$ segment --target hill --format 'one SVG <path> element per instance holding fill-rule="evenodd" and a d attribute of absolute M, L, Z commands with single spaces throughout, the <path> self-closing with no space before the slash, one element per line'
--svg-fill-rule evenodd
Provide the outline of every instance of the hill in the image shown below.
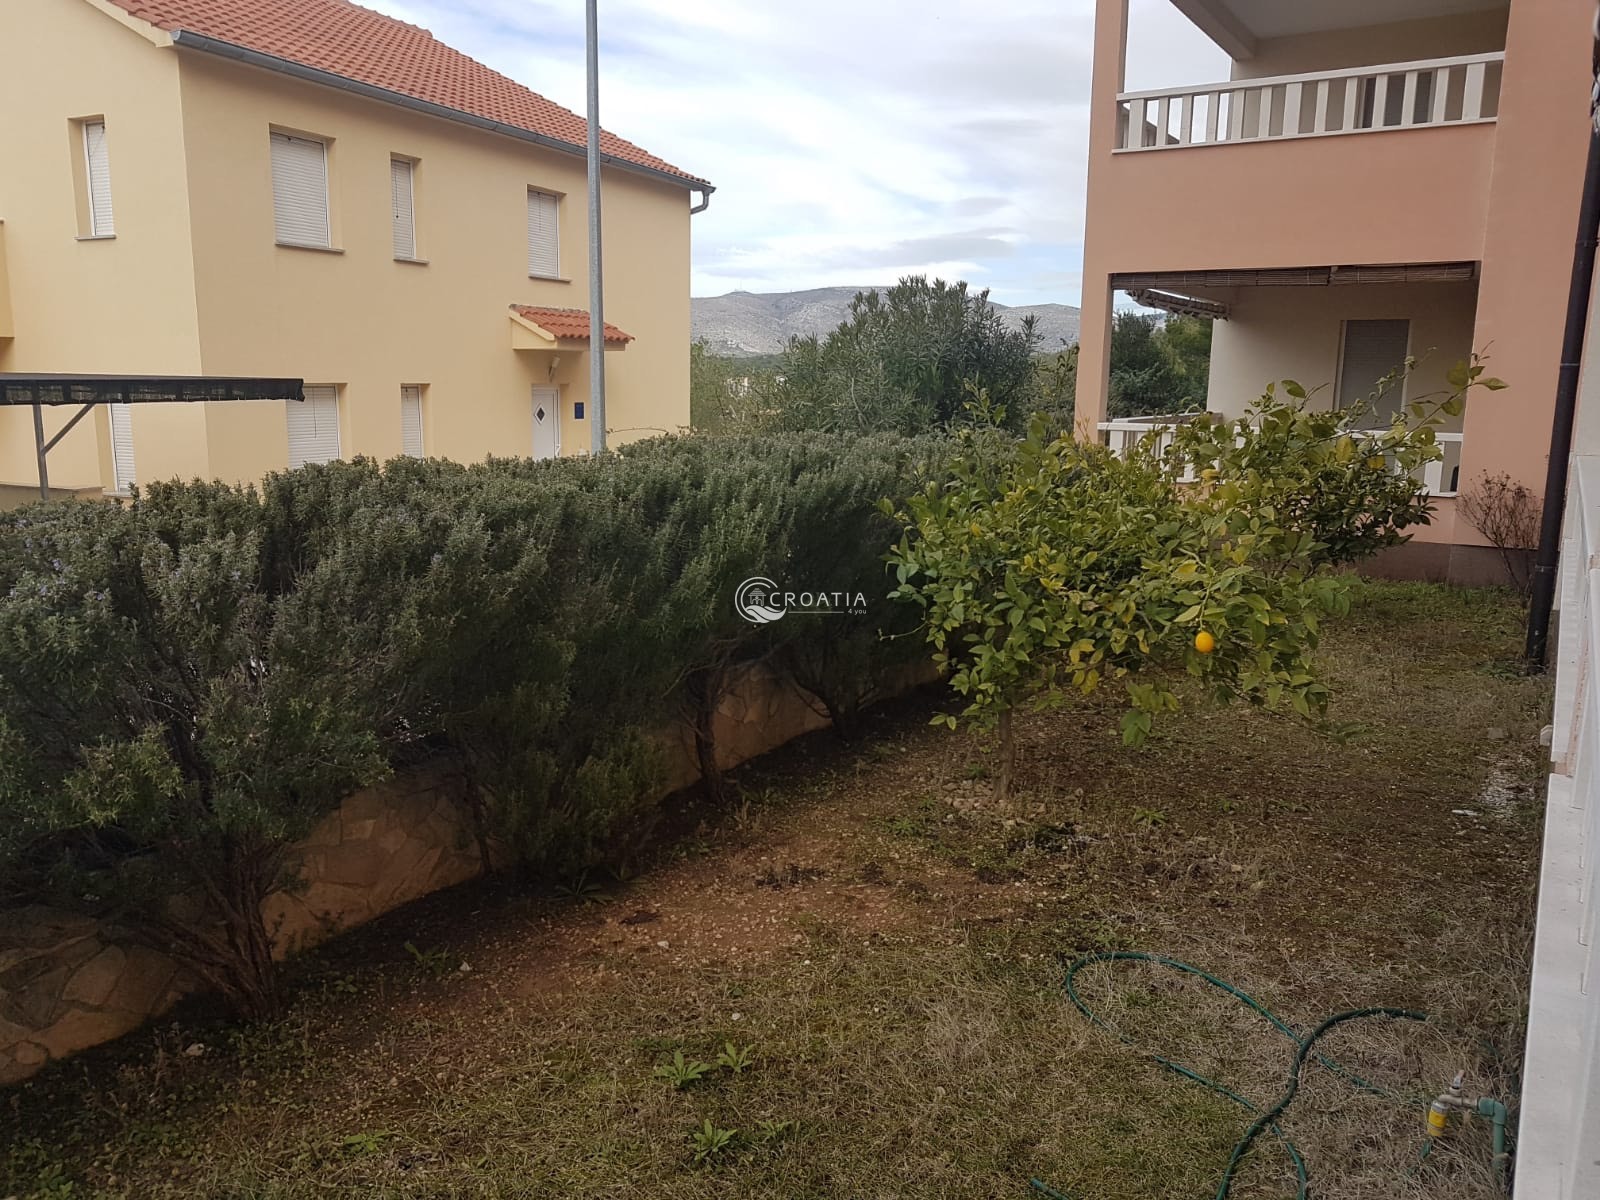
<path fill-rule="evenodd" d="M 781 353 L 791 337 L 827 334 L 848 318 L 850 304 L 857 292 L 875 290 L 871 287 L 834 287 L 792 292 L 762 294 L 738 291 L 721 296 L 692 299 L 692 338 L 705 341 L 713 353 L 732 357 Z M 993 304 L 1007 324 L 1018 327 L 1026 315 L 1036 316 L 1041 350 L 1049 351 L 1077 342 L 1080 309 L 1060 303 L 1013 307 Z"/>

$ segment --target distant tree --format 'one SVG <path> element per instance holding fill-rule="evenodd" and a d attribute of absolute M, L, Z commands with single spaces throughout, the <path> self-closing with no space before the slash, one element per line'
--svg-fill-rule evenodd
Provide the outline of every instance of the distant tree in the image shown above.
<path fill-rule="evenodd" d="M 1108 413 L 1113 417 L 1156 415 L 1204 408 L 1207 396 L 1211 334 L 1211 323 L 1192 317 L 1161 318 L 1152 314 L 1120 312 L 1115 315 L 1112 336 Z"/>
<path fill-rule="evenodd" d="M 1196 407 L 1204 408 L 1208 394 L 1212 340 L 1214 322 L 1202 318 L 1182 315 L 1171 315 L 1163 323 L 1158 337 L 1184 387 Z"/>
<path fill-rule="evenodd" d="M 1075 416 L 1075 398 L 1079 351 L 1079 346 L 1075 344 L 1052 354 L 1039 356 L 1035 360 L 1035 408 L 1045 417 L 1050 429 L 1064 433 L 1073 429 Z"/>
<path fill-rule="evenodd" d="M 1008 327 L 988 300 L 988 291 L 970 292 L 967 285 L 913 276 L 884 292 L 859 293 L 851 304 L 851 317 L 825 337 L 794 338 L 784 356 L 777 395 L 785 428 L 850 432 L 894 431 L 915 434 L 962 422 L 968 384 L 985 389 L 996 403 L 1024 416 L 1034 407 L 1036 380 L 1033 360 L 1038 338 L 1031 318 L 1019 330 Z"/>
<path fill-rule="evenodd" d="M 724 434 L 757 432 L 771 424 L 775 402 L 773 395 L 777 377 L 775 356 L 736 357 L 715 354 L 704 340 L 691 344 L 690 357 L 691 426 L 698 431 Z"/>

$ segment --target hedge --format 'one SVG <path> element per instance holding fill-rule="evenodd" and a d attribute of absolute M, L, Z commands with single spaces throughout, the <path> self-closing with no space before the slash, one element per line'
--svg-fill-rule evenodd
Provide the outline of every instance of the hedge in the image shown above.
<path fill-rule="evenodd" d="M 199 483 L 149 485 L 128 504 L 49 502 L 0 517 L 0 903 L 48 900 L 112 918 L 181 961 L 250 1017 L 275 1013 L 281 998 L 261 903 L 294 879 L 293 845 L 348 794 L 410 760 L 443 759 L 459 769 L 481 838 L 505 846 L 520 869 L 564 876 L 629 855 L 648 832 L 663 769 L 656 737 L 665 716 L 678 712 L 691 725 L 709 791 L 721 795 L 712 717 L 734 671 L 760 661 L 785 673 L 844 734 L 896 666 L 922 657 L 915 607 L 891 604 L 884 555 L 897 530 L 878 502 L 901 504 L 942 454 L 933 440 L 795 435 L 755 439 L 659 438 L 598 459 L 459 465 L 436 460 L 334 463 L 271 476 L 258 488 Z M 754 575 L 867 596 L 867 618 L 798 617 L 756 626 L 733 609 L 737 583 Z"/>

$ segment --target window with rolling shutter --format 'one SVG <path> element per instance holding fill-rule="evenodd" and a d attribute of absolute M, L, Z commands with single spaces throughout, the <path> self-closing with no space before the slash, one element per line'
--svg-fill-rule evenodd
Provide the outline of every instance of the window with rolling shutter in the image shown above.
<path fill-rule="evenodd" d="M 329 217 L 326 145 L 323 141 L 273 132 L 271 136 L 271 158 L 276 242 L 284 245 L 328 248 L 331 240 Z"/>
<path fill-rule="evenodd" d="M 131 405 L 113 402 L 107 406 L 110 426 L 114 482 L 114 491 L 125 494 L 136 482 L 134 463 L 134 448 L 131 424 Z"/>
<path fill-rule="evenodd" d="M 85 121 L 82 126 L 85 157 L 89 226 L 90 236 L 107 237 L 114 235 L 114 226 L 109 163 L 105 121 Z"/>
<path fill-rule="evenodd" d="M 528 193 L 528 273 L 532 277 L 560 278 L 559 230 L 559 198 L 551 194 L 530 189 Z"/>
<path fill-rule="evenodd" d="M 289 401 L 285 403 L 288 430 L 289 464 L 291 469 L 314 463 L 324 463 L 336 460 L 341 456 L 339 429 L 338 390 L 336 385 L 308 385 L 304 387 L 304 402 Z"/>
<path fill-rule="evenodd" d="M 401 388 L 402 451 L 404 455 L 415 458 L 424 458 L 422 406 L 422 390 L 420 386 L 408 385 Z"/>
<path fill-rule="evenodd" d="M 1380 320 L 1349 320 L 1344 323 L 1343 347 L 1339 369 L 1338 404 L 1340 408 L 1368 407 L 1372 427 L 1388 425 L 1402 409 L 1406 383 L 1403 377 L 1391 381 L 1380 398 L 1372 399 L 1382 381 L 1403 367 L 1409 352 L 1410 331 L 1408 319 L 1384 319 Z"/>
<path fill-rule="evenodd" d="M 414 163 L 408 159 L 392 158 L 391 163 L 391 202 L 393 229 L 393 257 L 398 260 L 415 260 L 417 256 L 414 213 Z"/>

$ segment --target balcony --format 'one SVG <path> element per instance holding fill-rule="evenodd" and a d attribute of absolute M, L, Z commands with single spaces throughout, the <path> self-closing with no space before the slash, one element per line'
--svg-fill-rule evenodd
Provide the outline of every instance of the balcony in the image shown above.
<path fill-rule="evenodd" d="M 1105 421 L 1098 424 L 1101 444 L 1109 447 L 1115 456 L 1123 457 L 1146 439 L 1154 439 L 1156 452 L 1163 455 L 1171 445 L 1175 431 L 1194 417 L 1185 416 L 1135 417 Z M 1419 490 L 1424 494 L 1438 499 L 1453 498 L 1458 494 L 1463 436 L 1461 432 L 1438 432 L 1436 438 L 1442 452 L 1441 458 L 1426 464 L 1418 475 Z M 1179 482 L 1192 482 L 1194 478 L 1192 471 L 1186 471 Z M 1375 435 L 1385 430 L 1375 430 L 1365 431 Z"/>
<path fill-rule="evenodd" d="M 1114 151 L 1122 153 L 1475 124 L 1496 121 L 1505 53 L 1494 53 L 1294 75 L 1245 79 L 1196 87 L 1125 93 L 1117 96 L 1118 128 Z"/>

